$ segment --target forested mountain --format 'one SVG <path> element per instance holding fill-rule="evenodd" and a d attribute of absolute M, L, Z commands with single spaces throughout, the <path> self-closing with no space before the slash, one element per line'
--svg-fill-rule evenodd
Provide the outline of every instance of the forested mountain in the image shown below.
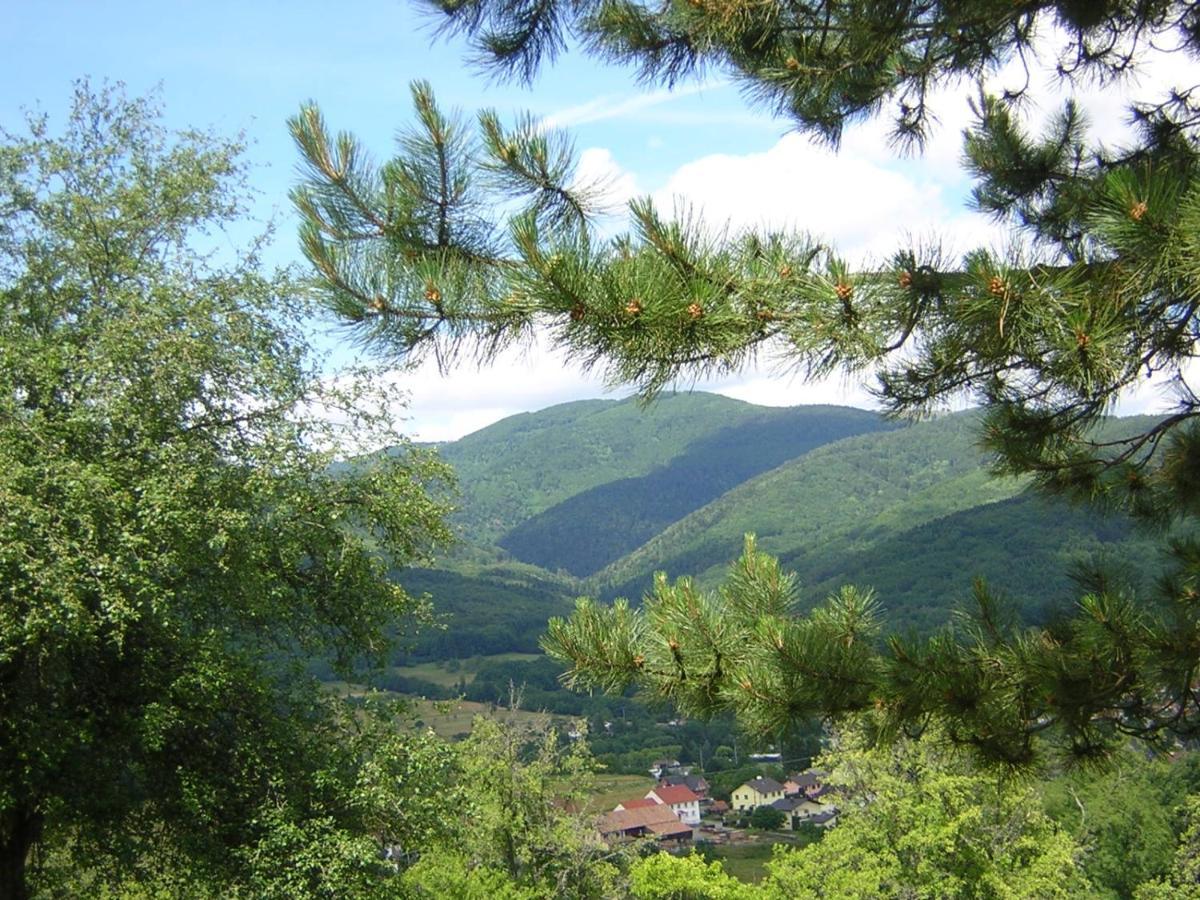
<path fill-rule="evenodd" d="M 1031 620 L 1043 620 L 1077 594 L 1071 574 L 1082 563 L 1106 559 L 1132 580 L 1147 581 L 1158 560 L 1151 538 L 1132 530 L 1127 521 L 1027 494 L 1025 481 L 990 476 L 977 444 L 978 418 L 969 411 L 910 425 L 891 424 L 871 412 L 837 407 L 762 408 L 710 394 L 670 394 L 646 409 L 633 401 L 584 401 L 515 416 L 440 448 L 443 457 L 457 465 L 462 494 L 459 520 L 467 541 L 462 552 L 438 569 L 409 569 L 401 579 L 411 591 L 429 593 L 451 628 L 424 634 L 414 648 L 417 657 L 455 657 L 534 648 L 548 616 L 563 614 L 577 594 L 640 597 L 658 570 L 715 583 L 749 531 L 799 577 L 803 601 L 813 604 L 844 583 L 874 587 L 895 626 L 925 631 L 945 621 L 950 610 L 970 598 L 973 578 L 982 577 Z M 1144 426 L 1144 420 L 1116 420 L 1109 428 Z"/>
<path fill-rule="evenodd" d="M 678 520 L 754 476 L 800 456 L 817 447 L 860 433 L 884 430 L 896 427 L 873 413 L 855 409 L 824 406 L 784 408 L 736 407 L 736 415 L 700 400 L 694 401 L 704 416 L 720 414 L 709 420 L 713 429 L 687 444 L 677 455 L 643 475 L 616 479 L 580 492 L 517 525 L 497 543 L 520 560 L 552 569 L 561 568 L 577 576 L 588 576 L 629 553 Z M 653 420 L 635 425 L 634 432 L 651 431 Z M 675 408 L 687 407 L 676 399 Z"/>
<path fill-rule="evenodd" d="M 673 513 L 651 513 L 666 524 L 748 477 L 830 440 L 887 426 L 876 414 L 839 407 L 767 408 L 713 394 L 697 392 L 666 394 L 647 407 L 635 399 L 578 401 L 535 412 L 515 415 L 438 448 L 444 459 L 456 468 L 463 493 L 455 519 L 467 541 L 480 544 L 513 544 L 534 553 L 544 553 L 532 537 L 552 527 L 547 519 L 529 529 L 529 537 L 509 536 L 521 524 L 594 488 L 605 487 L 600 502 L 585 503 L 587 515 L 605 514 L 602 506 L 623 502 L 627 495 L 617 486 L 650 475 L 644 489 L 662 493 Z M 671 485 L 679 466 L 703 469 L 688 490 L 681 491 Z"/>
<path fill-rule="evenodd" d="M 1022 489 L 1020 481 L 991 479 L 983 468 L 983 458 L 975 445 L 976 418 L 970 413 L 948 416 L 884 434 L 859 435 L 815 450 L 748 481 L 687 516 L 597 576 L 597 583 L 606 586 L 606 593 L 639 593 L 648 574 L 660 570 L 712 580 L 740 551 L 744 533 L 757 533 L 760 549 L 781 557 L 815 545 L 836 546 L 845 553 L 868 547 L 876 538 L 956 511 L 1012 496 Z"/>

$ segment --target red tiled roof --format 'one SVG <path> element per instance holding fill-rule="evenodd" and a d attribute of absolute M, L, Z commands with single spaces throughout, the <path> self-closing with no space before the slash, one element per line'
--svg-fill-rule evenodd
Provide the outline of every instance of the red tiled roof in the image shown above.
<path fill-rule="evenodd" d="M 645 808 L 659 805 L 654 800 L 647 798 L 633 798 L 635 799 L 621 801 L 618 805 L 626 810 Z"/>
<path fill-rule="evenodd" d="M 611 812 L 601 817 L 598 824 L 599 831 L 603 834 L 621 833 L 639 829 L 646 829 L 661 837 L 691 833 L 691 828 L 683 824 L 669 806 L 656 804 L 646 807 Z"/>
<path fill-rule="evenodd" d="M 656 788 L 650 793 L 666 804 L 671 805 L 698 802 L 699 798 L 694 792 L 684 785 L 676 785 Z"/>

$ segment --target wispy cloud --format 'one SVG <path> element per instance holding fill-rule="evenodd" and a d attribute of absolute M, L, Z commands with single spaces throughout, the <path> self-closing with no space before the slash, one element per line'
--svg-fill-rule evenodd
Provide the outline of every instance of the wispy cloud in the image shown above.
<path fill-rule="evenodd" d="M 726 86 L 727 82 L 704 82 L 671 89 L 664 88 L 635 95 L 606 95 L 584 103 L 568 107 L 548 114 L 540 120 L 539 126 L 543 128 L 564 128 L 602 121 L 633 116 L 647 109 L 707 91 L 718 90 Z"/>

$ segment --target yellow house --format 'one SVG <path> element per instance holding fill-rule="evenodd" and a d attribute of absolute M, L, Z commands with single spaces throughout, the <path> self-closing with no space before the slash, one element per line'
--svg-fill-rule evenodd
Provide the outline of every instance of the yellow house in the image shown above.
<path fill-rule="evenodd" d="M 772 779 L 761 776 L 745 783 L 733 791 L 731 805 L 733 809 L 742 812 L 749 812 L 759 806 L 768 805 L 784 797 L 784 786 Z"/>

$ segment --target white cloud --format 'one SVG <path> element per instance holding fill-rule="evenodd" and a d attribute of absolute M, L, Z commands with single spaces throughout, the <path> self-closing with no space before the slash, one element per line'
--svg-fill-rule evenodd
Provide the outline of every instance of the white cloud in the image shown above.
<path fill-rule="evenodd" d="M 543 338 L 529 347 L 511 349 L 483 368 L 462 363 L 445 377 L 430 360 L 411 370 L 394 374 L 396 384 L 410 396 L 407 410 L 403 414 L 408 420 L 403 430 L 416 441 L 449 441 L 511 415 L 578 399 L 603 396 L 609 393 L 598 373 L 586 373 L 577 365 L 550 348 Z"/>
<path fill-rule="evenodd" d="M 617 162 L 611 150 L 604 148 L 587 148 L 579 154 L 574 181 L 574 187 L 591 187 L 603 192 L 606 205 L 615 210 L 622 208 L 631 200 L 643 192 L 638 185 L 635 175 Z"/>
<path fill-rule="evenodd" d="M 613 119 L 626 118 L 647 110 L 688 96 L 724 87 L 722 83 L 702 82 L 673 88 L 663 88 L 635 95 L 609 95 L 549 113 L 539 121 L 539 126 L 546 129 L 571 127 Z"/>
<path fill-rule="evenodd" d="M 1001 237 L 986 219 L 962 208 L 960 199 L 952 194 L 958 175 L 927 165 L 913 171 L 913 163 L 877 162 L 872 154 L 838 153 L 797 134 L 789 134 L 765 152 L 737 156 L 721 154 L 704 157 L 681 167 L 653 197 L 667 210 L 679 202 L 693 207 L 714 225 L 726 223 L 734 229 L 758 227 L 807 231 L 819 240 L 828 241 L 856 265 L 888 258 L 907 234 L 918 236 L 941 233 L 951 235 L 961 251 L 978 242 L 990 242 Z"/>

